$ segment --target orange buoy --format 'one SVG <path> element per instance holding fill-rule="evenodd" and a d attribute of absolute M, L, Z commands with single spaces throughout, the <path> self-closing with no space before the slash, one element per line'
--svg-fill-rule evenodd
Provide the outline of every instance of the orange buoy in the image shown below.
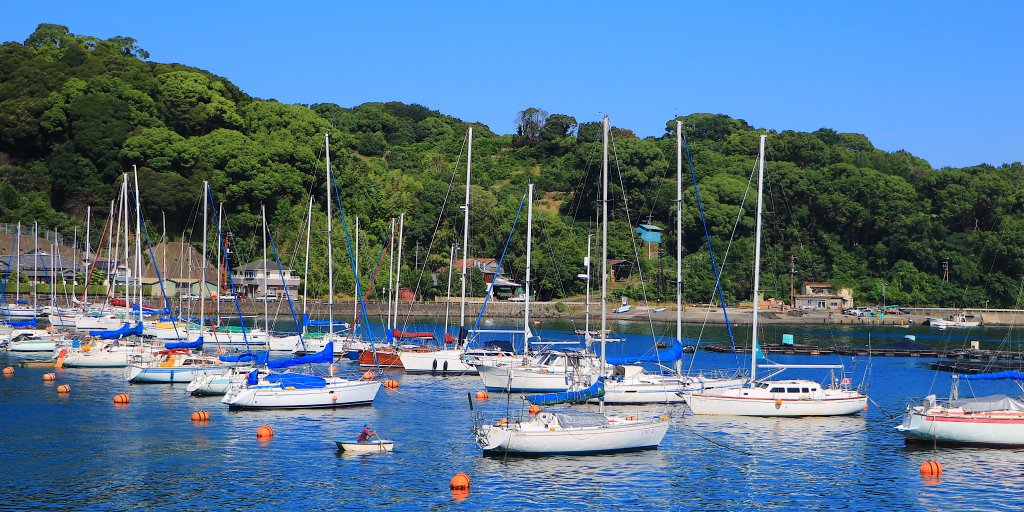
<path fill-rule="evenodd" d="M 44 381 L 55 381 L 56 377 L 56 373 L 45 373 L 47 374 L 43 374 L 42 379 Z"/>
<path fill-rule="evenodd" d="M 201 411 L 196 411 L 192 413 L 191 418 L 192 422 L 205 422 L 209 421 L 211 417 L 208 411 L 203 410 Z"/>
<path fill-rule="evenodd" d="M 385 387 L 389 389 L 396 389 L 400 386 L 399 385 L 398 381 L 393 379 L 387 379 L 384 384 Z"/>
<path fill-rule="evenodd" d="M 338 371 L 338 367 L 336 365 L 332 364 L 328 366 L 328 370 L 331 375 L 332 375 Z"/>
<path fill-rule="evenodd" d="M 9 366 L 10 367 L 5 367 L 3 370 L 3 375 L 13 375 L 14 371 L 14 368 Z"/>
<path fill-rule="evenodd" d="M 452 477 L 450 481 L 450 490 L 463 491 L 470 491 L 471 478 L 464 472 L 459 472 Z"/>
<path fill-rule="evenodd" d="M 130 400 L 130 394 L 118 394 L 113 397 L 113 402 L 116 404 L 128 404 Z"/>
<path fill-rule="evenodd" d="M 274 431 L 271 426 L 266 425 L 258 428 L 256 432 L 257 436 L 257 439 L 270 439 L 274 437 Z"/>
<path fill-rule="evenodd" d="M 368 371 L 363 374 L 363 380 L 367 380 L 368 381 L 373 379 L 373 375 L 374 376 L 372 371 Z"/>
<path fill-rule="evenodd" d="M 777 399 L 776 398 L 775 403 L 776 408 L 780 408 L 782 405 L 783 401 L 781 399 Z"/>
<path fill-rule="evenodd" d="M 538 405 L 530 405 L 529 410 L 529 414 L 531 415 L 535 415 L 541 411 L 542 407 Z"/>
<path fill-rule="evenodd" d="M 489 398 L 489 395 L 487 391 L 478 391 L 476 394 L 476 398 L 479 400 L 485 400 Z"/>
<path fill-rule="evenodd" d="M 503 417 L 498 421 L 497 425 L 507 425 L 508 423 L 508 419 L 507 417 Z"/>
<path fill-rule="evenodd" d="M 864 405 L 863 409 L 866 411 L 869 407 L 867 401 Z"/>
<path fill-rule="evenodd" d="M 91 351 L 91 345 L 87 344 L 83 344 L 81 347 L 82 352 L 87 353 Z"/>
<path fill-rule="evenodd" d="M 58 394 L 66 394 L 70 393 L 71 389 L 70 385 L 66 384 L 61 384 L 63 385 L 58 386 L 56 390 Z"/>
<path fill-rule="evenodd" d="M 942 473 L 942 465 L 937 461 L 926 461 L 921 464 L 920 469 L 920 475 L 928 477 L 940 477 Z"/>

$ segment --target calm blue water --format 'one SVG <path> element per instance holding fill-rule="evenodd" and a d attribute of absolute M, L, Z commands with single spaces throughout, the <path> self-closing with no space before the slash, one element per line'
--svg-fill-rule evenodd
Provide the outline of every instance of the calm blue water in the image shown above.
<path fill-rule="evenodd" d="M 216 398 L 191 398 L 182 386 L 128 386 L 121 370 L 59 370 L 56 382 L 43 382 L 40 375 L 53 369 L 17 368 L 14 377 L 0 377 L 0 401 L 3 463 L 0 472 L 0 509 L 191 509 L 195 510 L 388 508 L 393 509 L 516 509 L 538 507 L 561 510 L 633 507 L 646 510 L 708 509 L 729 510 L 874 510 L 1003 509 L 1024 503 L 1023 450 L 906 448 L 882 409 L 897 415 L 909 397 L 948 393 L 949 374 L 930 372 L 918 358 L 876 358 L 870 362 L 869 395 L 878 405 L 855 417 L 814 419 L 713 418 L 689 416 L 684 407 L 649 406 L 646 411 L 671 413 L 674 422 L 660 450 L 607 456 L 507 459 L 482 457 L 471 436 L 467 393 L 482 389 L 477 377 L 440 378 L 389 373 L 402 384 L 397 391 L 382 390 L 372 407 L 278 412 L 228 412 Z M 864 344 L 867 331 L 850 326 L 829 331 L 821 326 L 771 327 L 764 338 L 777 340 L 783 331 L 795 334 L 798 341 L 825 345 Z M 353 438 L 367 421 L 398 445 L 394 454 L 353 456 L 338 455 L 333 440 Z M 892 341 L 910 333 L 937 336 L 930 342 L 959 347 L 969 339 L 1003 340 L 1007 330 L 991 329 L 939 334 L 920 329 L 876 329 L 872 336 Z M 866 373 L 868 359 L 780 356 L 776 362 L 843 362 L 856 370 L 855 383 Z M 450 477 L 461 470 L 472 477 L 472 493 L 461 503 L 447 490 Z M 697 352 L 695 368 L 733 367 L 733 355 Z M 921 461 L 939 459 L 946 470 L 939 480 L 925 480 L 917 473 Z M 635 334 L 609 352 L 643 352 L 650 344 L 650 338 Z M 494 415 L 503 415 L 506 398 L 493 392 L 490 400 L 478 405 Z M 265 424 L 273 426 L 277 437 L 267 442 L 256 441 L 255 430 Z M 1021 394 L 1011 384 L 995 383 L 976 391 Z M 213 418 L 207 425 L 190 422 L 191 411 L 209 409 Z M 703 334 L 706 340 L 721 341 L 725 330 L 716 326 Z M 113 394 L 131 393 L 130 405 L 114 406 Z M 19 362 L 19 357 L 0 352 L 0 367 Z M 70 396 L 57 396 L 56 385 L 71 384 Z M 697 329 L 688 326 L 687 336 L 696 336 Z M 629 330 L 643 331 L 649 327 L 632 325 Z"/>

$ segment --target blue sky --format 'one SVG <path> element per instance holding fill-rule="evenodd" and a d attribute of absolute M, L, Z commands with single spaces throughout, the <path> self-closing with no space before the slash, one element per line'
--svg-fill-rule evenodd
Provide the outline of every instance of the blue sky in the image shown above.
<path fill-rule="evenodd" d="M 768 129 L 810 131 L 823 127 L 865 134 L 881 150 L 908 150 L 936 167 L 1024 161 L 1024 41 L 1019 34 L 1024 2 L 811 2 L 362 2 L 207 2 L 17 2 L 6 5 L 0 23 L 0 40 L 22 42 L 41 21 L 66 25 L 74 33 L 106 38 L 118 35 L 135 37 L 155 62 L 181 62 L 225 76 L 251 95 L 293 103 L 331 102 L 348 107 L 369 101 L 415 102 L 465 120 L 483 122 L 499 133 L 512 133 L 517 112 L 529 106 L 590 121 L 607 112 L 614 124 L 643 136 L 663 134 L 665 123 L 677 115 L 699 112 L 722 113 Z"/>

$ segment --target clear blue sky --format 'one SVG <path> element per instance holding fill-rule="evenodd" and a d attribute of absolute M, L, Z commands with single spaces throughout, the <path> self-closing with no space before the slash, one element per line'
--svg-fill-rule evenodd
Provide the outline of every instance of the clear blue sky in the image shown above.
<path fill-rule="evenodd" d="M 705 112 L 726 114 L 767 129 L 811 131 L 821 127 L 866 134 L 877 147 L 890 151 L 905 149 L 939 167 L 1022 161 L 1024 149 L 1024 2 L 859 2 L 427 2 L 207 2 L 111 2 L 51 1 L 7 3 L 0 18 L 0 39 L 21 42 L 42 22 L 64 24 L 74 33 L 106 38 L 118 35 L 134 37 L 156 62 L 181 62 L 227 77 L 251 95 L 293 103 L 331 102 L 348 107 L 371 101 L 400 101 L 420 104 L 466 120 L 483 122 L 499 133 L 512 133 L 516 112 L 530 106 L 588 121 L 609 113 L 614 124 L 643 136 L 663 134 L 664 124 L 678 114 Z"/>

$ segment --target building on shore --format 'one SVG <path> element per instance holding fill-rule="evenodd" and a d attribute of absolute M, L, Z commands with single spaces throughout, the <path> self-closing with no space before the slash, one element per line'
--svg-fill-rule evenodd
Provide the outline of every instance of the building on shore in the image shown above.
<path fill-rule="evenodd" d="M 853 306 L 852 291 L 849 287 L 836 290 L 832 283 L 804 281 L 801 285 L 799 294 L 795 295 L 795 309 L 814 310 L 841 310 Z"/>
<path fill-rule="evenodd" d="M 292 274 L 292 269 L 279 264 L 275 261 L 259 259 L 233 270 L 232 279 L 236 291 L 252 298 L 263 297 L 273 297 L 283 300 L 286 288 L 290 296 L 297 298 L 301 282 L 300 278 Z"/>

